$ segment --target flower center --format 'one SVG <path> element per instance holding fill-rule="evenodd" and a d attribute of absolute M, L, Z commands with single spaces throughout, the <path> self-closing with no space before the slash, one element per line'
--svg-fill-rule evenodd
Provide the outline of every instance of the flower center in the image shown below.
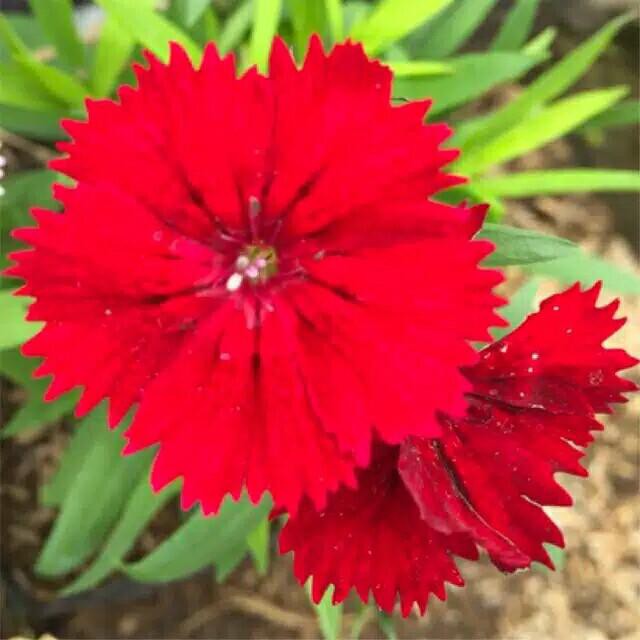
<path fill-rule="evenodd" d="M 234 266 L 234 270 L 227 280 L 226 287 L 228 291 L 237 291 L 245 282 L 251 285 L 263 284 L 278 272 L 278 260 L 276 252 L 272 246 L 268 246 L 256 244 L 251 244 L 246 246 L 236 259 Z"/>

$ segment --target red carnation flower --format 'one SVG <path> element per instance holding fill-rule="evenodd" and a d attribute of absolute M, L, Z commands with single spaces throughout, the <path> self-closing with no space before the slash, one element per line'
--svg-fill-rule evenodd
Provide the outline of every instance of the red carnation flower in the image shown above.
<path fill-rule="evenodd" d="M 307 499 L 285 525 L 280 538 L 281 552 L 295 551 L 294 571 L 301 583 L 313 574 L 313 596 L 317 602 L 329 584 L 335 584 L 334 602 L 342 601 L 353 586 L 365 602 L 370 591 L 380 607 L 390 612 L 399 594 L 403 615 L 407 616 L 415 602 L 424 614 L 430 592 L 444 600 L 444 582 L 463 585 L 452 556 L 477 559 L 477 546 L 486 549 L 495 565 L 505 572 L 527 567 L 535 560 L 554 568 L 542 543 L 564 546 L 562 534 L 542 509 L 544 505 L 571 505 L 571 497 L 553 480 L 556 471 L 587 476 L 579 461 L 592 438 L 591 431 L 603 429 L 594 414 L 610 411 L 609 404 L 626 401 L 620 393 L 633 391 L 637 386 L 615 374 L 638 363 L 621 349 L 606 349 L 601 344 L 625 322 L 614 318 L 617 301 L 599 309 L 595 306 L 599 285 L 583 292 L 576 286 L 543 302 L 540 309 L 510 335 L 484 349 L 479 363 L 465 371 L 473 387 L 466 416 L 461 420 L 441 415 L 442 436 L 437 439 L 410 437 L 400 447 L 378 444 L 371 467 L 358 473 L 358 490 L 343 488 L 330 498 L 326 508 L 318 512 Z"/>
<path fill-rule="evenodd" d="M 316 37 L 300 70 L 282 41 L 275 41 L 268 78 L 252 69 L 238 79 L 232 57 L 220 59 L 213 45 L 207 48 L 201 67 L 195 71 L 182 49 L 174 45 L 166 67 L 148 54 L 149 68 L 135 68 L 139 87 L 122 87 L 119 101 L 88 101 L 88 121 L 63 123 L 73 140 L 59 145 L 67 155 L 51 165 L 77 182 L 74 188 L 55 187 L 65 213 L 34 210 L 39 227 L 14 234 L 34 248 L 17 254 L 11 273 L 27 281 L 19 293 L 36 298 L 27 317 L 47 324 L 24 348 L 25 354 L 45 357 L 38 374 L 54 376 L 48 399 L 79 385 L 85 388 L 76 412 L 83 414 L 105 397 L 110 400 L 110 424 L 115 425 L 134 404 L 139 407 L 128 433 L 128 452 L 159 443 L 151 480 L 156 489 L 183 475 L 183 507 L 200 500 L 206 513 L 215 511 L 227 492 L 237 497 L 245 485 L 254 501 L 269 489 L 276 503 L 294 511 L 302 495 L 322 509 L 328 492 L 355 483 L 355 468 L 368 465 L 374 426 L 381 441 L 397 445 L 408 436 L 439 435 L 436 408 L 461 415 L 468 384 L 458 368 L 476 361 L 468 341 L 486 339 L 488 326 L 499 323 L 492 287 L 500 280 L 499 273 L 477 267 L 491 249 L 489 243 L 470 240 L 482 222 L 484 209 L 438 205 L 428 197 L 460 181 L 441 170 L 458 152 L 439 148 L 450 132 L 445 125 L 424 125 L 427 102 L 396 106 L 390 104 L 391 72 L 367 58 L 359 45 L 345 43 L 326 55 Z"/>

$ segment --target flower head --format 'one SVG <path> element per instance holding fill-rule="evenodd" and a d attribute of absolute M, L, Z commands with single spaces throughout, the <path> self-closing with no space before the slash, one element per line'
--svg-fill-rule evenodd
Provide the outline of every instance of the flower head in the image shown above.
<path fill-rule="evenodd" d="M 482 352 L 480 362 L 465 371 L 473 386 L 465 418 L 439 417 L 443 431 L 439 439 L 410 437 L 399 447 L 379 445 L 372 467 L 358 473 L 358 490 L 343 488 L 330 498 L 325 509 L 318 512 L 307 500 L 288 521 L 280 537 L 281 551 L 295 551 L 294 571 L 301 582 L 313 575 L 313 595 L 317 601 L 329 584 L 335 584 L 334 601 L 343 601 L 352 586 L 366 602 L 370 591 L 380 607 L 390 612 L 398 595 L 405 616 L 415 602 L 424 613 L 430 593 L 445 598 L 444 583 L 463 584 L 452 557 L 477 558 L 477 546 L 485 549 L 495 565 L 505 572 L 530 566 L 533 560 L 554 567 L 542 544 L 564 545 L 562 534 L 541 507 L 572 504 L 569 494 L 553 480 L 556 472 L 587 476 L 579 461 L 595 430 L 603 429 L 594 414 L 610 411 L 609 403 L 624 402 L 623 392 L 633 391 L 637 386 L 616 374 L 638 362 L 620 349 L 606 349 L 601 344 L 625 322 L 614 318 L 617 301 L 601 308 L 595 307 L 599 286 L 583 292 L 576 286 L 543 302 L 539 312 L 529 317 L 520 327 Z"/>
<path fill-rule="evenodd" d="M 88 121 L 64 123 L 73 140 L 59 144 L 65 154 L 51 165 L 77 182 L 73 188 L 55 187 L 65 212 L 33 211 L 38 227 L 15 232 L 33 248 L 16 254 L 11 273 L 27 281 L 20 293 L 35 297 L 28 318 L 45 322 L 44 329 L 23 348 L 26 354 L 45 357 L 38 374 L 54 376 L 48 399 L 78 385 L 84 388 L 78 415 L 108 397 L 112 426 L 135 404 L 138 408 L 128 433 L 128 452 L 159 443 L 151 481 L 156 488 L 183 476 L 183 506 L 201 501 L 205 512 L 215 511 L 227 492 L 238 497 L 244 486 L 255 501 L 268 489 L 277 503 L 294 512 L 303 495 L 321 509 L 329 492 L 355 483 L 355 468 L 368 465 L 374 428 L 382 442 L 398 444 L 408 436 L 435 436 L 443 429 L 434 416 L 437 409 L 460 415 L 468 383 L 459 368 L 476 360 L 468 341 L 486 339 L 488 327 L 500 322 L 493 310 L 501 301 L 491 293 L 500 275 L 477 267 L 492 245 L 471 239 L 483 221 L 483 208 L 437 204 L 429 197 L 460 180 L 442 171 L 457 153 L 439 148 L 450 132 L 444 124 L 423 124 L 428 102 L 394 106 L 390 102 L 391 73 L 385 66 L 367 59 L 360 45 L 344 43 L 327 55 L 316 37 L 300 69 L 281 40 L 275 41 L 268 78 L 252 70 L 237 78 L 232 56 L 221 59 L 213 46 L 207 47 L 201 67 L 195 70 L 181 48 L 173 45 L 167 66 L 147 54 L 148 68 L 136 67 L 138 88 L 122 87 L 117 101 L 88 101 Z"/>

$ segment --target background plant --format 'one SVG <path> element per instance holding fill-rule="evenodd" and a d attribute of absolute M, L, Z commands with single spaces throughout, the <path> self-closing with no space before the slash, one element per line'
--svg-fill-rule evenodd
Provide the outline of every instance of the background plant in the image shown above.
<path fill-rule="evenodd" d="M 515 327 L 531 308 L 541 276 L 589 285 L 600 278 L 613 293 L 640 293 L 640 278 L 581 250 L 568 241 L 500 223 L 509 200 L 540 195 L 594 191 L 640 191 L 640 176 L 632 171 L 573 168 L 510 173 L 508 163 L 576 130 L 593 134 L 639 121 L 639 103 L 627 98 L 628 88 L 616 86 L 577 92 L 571 90 L 630 18 L 623 16 L 613 20 L 558 62 L 550 62 L 555 31 L 531 32 L 540 0 L 515 0 L 487 50 L 469 51 L 466 45 L 498 0 L 380 0 L 376 2 L 329 0 L 248 0 L 218 4 L 207 0 L 174 0 L 160 4 L 152 0 L 96 0 L 102 12 L 98 36 L 78 27 L 70 0 L 30 0 L 32 15 L 0 14 L 0 126 L 7 141 L 30 148 L 38 166 L 9 175 L 3 182 L 2 215 L 2 265 L 16 244 L 8 235 L 12 228 L 30 224 L 30 206 L 58 207 L 51 195 L 51 184 L 62 177 L 43 167 L 53 142 L 64 137 L 57 123 L 62 117 L 83 117 L 86 98 L 114 97 L 117 86 L 134 80 L 129 67 L 145 47 L 166 60 L 169 40 L 181 42 L 196 63 L 206 42 L 213 40 L 223 52 L 234 51 L 242 69 L 254 64 L 265 71 L 273 35 L 282 34 L 301 61 L 311 33 L 320 33 L 327 47 L 347 37 L 363 42 L 366 52 L 385 61 L 395 71 L 394 100 L 434 98 L 429 120 L 450 122 L 456 132 L 451 143 L 463 151 L 453 170 L 470 176 L 469 184 L 443 193 L 448 201 L 490 202 L 489 218 L 480 234 L 496 243 L 496 251 L 487 262 L 496 266 L 518 265 L 532 277 L 514 296 L 503 314 Z M 39 576 L 57 578 L 85 569 L 61 591 L 64 596 L 90 589 L 117 571 L 143 583 L 175 580 L 212 566 L 221 581 L 249 554 L 260 572 L 267 571 L 271 550 L 268 500 L 255 507 L 246 500 L 225 502 L 218 516 L 206 519 L 196 510 L 185 515 L 182 524 L 148 555 L 131 563 L 127 555 L 155 513 L 179 493 L 175 484 L 158 495 L 152 494 L 147 478 L 151 457 L 145 453 L 126 458 L 120 456 L 121 440 L 106 429 L 103 410 L 99 408 L 77 425 L 56 475 L 41 491 L 41 502 L 60 511 L 34 568 Z M 16 284 L 6 279 L 0 291 L 0 373 L 25 391 L 26 400 L 3 427 L 4 438 L 45 427 L 63 418 L 71 425 L 76 396 L 73 392 L 52 403 L 42 402 L 46 381 L 31 379 L 34 363 L 21 357 L 17 347 L 39 328 L 24 321 L 25 302 L 10 295 Z M 523 89 L 507 104 L 477 115 L 476 101 L 497 86 L 520 82 Z M 317 608 L 321 630 L 327 639 L 340 636 L 341 608 L 331 606 L 328 594 Z M 392 620 L 378 615 L 381 630 L 393 637 Z M 371 613 L 365 608 L 351 631 L 354 636 Z"/>

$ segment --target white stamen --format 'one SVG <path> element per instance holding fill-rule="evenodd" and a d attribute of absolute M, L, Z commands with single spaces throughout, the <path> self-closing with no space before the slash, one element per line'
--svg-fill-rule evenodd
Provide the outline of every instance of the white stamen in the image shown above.
<path fill-rule="evenodd" d="M 235 272 L 228 279 L 226 283 L 226 289 L 231 292 L 237 291 L 242 284 L 243 280 L 243 276 L 239 273 Z"/>
<path fill-rule="evenodd" d="M 237 269 L 241 270 L 245 270 L 250 264 L 250 259 L 245 255 L 240 255 L 237 259 L 235 265 Z"/>
<path fill-rule="evenodd" d="M 251 279 L 257 279 L 259 276 L 259 270 L 256 265 L 252 264 L 245 270 L 245 274 Z"/>

